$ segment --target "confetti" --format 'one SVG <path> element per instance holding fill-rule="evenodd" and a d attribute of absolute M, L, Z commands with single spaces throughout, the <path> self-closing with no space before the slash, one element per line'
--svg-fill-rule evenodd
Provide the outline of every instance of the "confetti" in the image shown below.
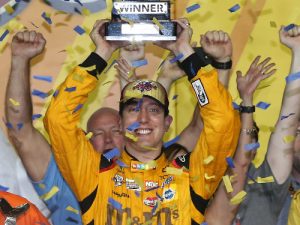
<path fill-rule="evenodd" d="M 32 120 L 38 119 L 42 117 L 42 115 L 40 114 L 33 114 L 32 116 Z"/>
<path fill-rule="evenodd" d="M 9 188 L 4 186 L 0 185 L 0 191 L 5 191 L 9 190 Z"/>
<path fill-rule="evenodd" d="M 33 78 L 37 80 L 40 80 L 45 81 L 51 83 L 52 81 L 52 77 L 50 76 L 46 76 L 34 75 Z"/>
<path fill-rule="evenodd" d="M 143 102 L 143 98 L 140 98 L 135 109 L 135 113 L 136 112 L 140 111 L 140 107 L 141 107 Z"/>
<path fill-rule="evenodd" d="M 23 126 L 25 124 L 21 123 L 19 123 L 18 122 L 17 127 L 19 131 Z"/>
<path fill-rule="evenodd" d="M 197 2 L 196 4 L 190 6 L 186 8 L 187 13 L 190 13 L 200 8 L 200 6 Z"/>
<path fill-rule="evenodd" d="M 205 175 L 205 179 L 208 180 L 215 179 L 215 175 L 209 176 L 206 172 Z"/>
<path fill-rule="evenodd" d="M 290 114 L 286 116 L 282 115 L 280 119 L 281 120 L 283 120 L 293 115 L 295 115 L 295 113 L 290 113 Z"/>
<path fill-rule="evenodd" d="M 290 24 L 284 27 L 284 31 L 287 32 L 295 27 L 295 24 Z"/>
<path fill-rule="evenodd" d="M 296 72 L 298 73 L 290 74 L 290 75 L 286 77 L 286 83 L 289 83 L 300 78 L 300 72 Z"/>
<path fill-rule="evenodd" d="M 85 136 L 87 140 L 92 139 L 90 138 L 94 135 L 93 134 L 92 132 L 88 132 Z"/>
<path fill-rule="evenodd" d="M 83 15 L 88 16 L 91 14 L 90 10 L 86 8 L 82 8 L 82 11 L 81 11 Z"/>
<path fill-rule="evenodd" d="M 5 30 L 4 32 L 0 37 L 0 41 L 3 41 L 8 34 L 9 34 L 9 30 Z"/>
<path fill-rule="evenodd" d="M 205 222 L 203 222 L 199 225 L 208 225 L 208 223 L 204 221 Z"/>
<path fill-rule="evenodd" d="M 51 21 L 50 15 L 45 12 L 43 12 L 41 16 L 42 16 L 42 19 L 43 17 L 45 21 L 50 25 L 52 24 L 52 19 Z"/>
<path fill-rule="evenodd" d="M 48 93 L 46 93 L 35 89 L 32 91 L 32 95 L 37 96 L 43 99 L 48 97 Z"/>
<path fill-rule="evenodd" d="M 226 161 L 229 167 L 231 168 L 235 168 L 233 160 L 231 157 L 226 157 Z"/>
<path fill-rule="evenodd" d="M 78 33 L 79 35 L 83 35 L 86 31 L 81 27 L 78 25 L 75 27 L 74 26 L 74 31 Z"/>
<path fill-rule="evenodd" d="M 115 157 L 119 157 L 120 155 L 120 151 L 119 149 L 115 147 L 114 149 L 113 147 L 113 149 L 109 151 L 102 155 L 107 159 L 110 160 L 114 158 Z"/>
<path fill-rule="evenodd" d="M 172 64 L 175 63 L 175 62 L 181 60 L 179 59 L 183 58 L 184 55 L 181 53 L 179 54 L 173 58 L 168 61 Z"/>
<path fill-rule="evenodd" d="M 125 164 L 125 163 L 120 160 L 117 160 L 115 161 L 116 163 L 117 164 L 121 167 L 129 167 L 129 166 Z"/>
<path fill-rule="evenodd" d="M 233 190 L 233 188 L 231 184 L 230 179 L 228 175 L 224 176 L 223 175 L 223 180 L 227 193 L 231 193 Z"/>
<path fill-rule="evenodd" d="M 48 90 L 47 96 L 49 96 L 53 94 L 54 92 L 54 90 L 52 88 L 49 92 Z"/>
<path fill-rule="evenodd" d="M 58 193 L 59 189 L 57 186 L 53 186 L 49 192 L 44 194 L 45 195 L 43 195 L 39 197 L 45 201 L 46 201 L 50 199 L 56 194 Z"/>
<path fill-rule="evenodd" d="M 284 137 L 283 138 L 284 143 L 288 144 L 289 143 L 293 142 L 295 140 L 295 136 L 293 135 L 288 135 Z"/>
<path fill-rule="evenodd" d="M 204 164 L 207 165 L 213 161 L 214 160 L 214 156 L 210 155 L 205 159 L 204 160 Z"/>
<path fill-rule="evenodd" d="M 122 204 L 111 198 L 109 198 L 108 201 L 114 208 L 118 210 L 122 210 Z"/>
<path fill-rule="evenodd" d="M 261 184 L 262 183 L 269 183 L 274 182 L 274 177 L 272 176 L 268 176 L 270 177 L 261 178 L 263 177 L 257 177 L 256 182 Z"/>
<path fill-rule="evenodd" d="M 240 108 L 240 107 L 237 103 L 233 102 L 232 101 L 232 105 L 235 110 L 239 110 Z"/>
<path fill-rule="evenodd" d="M 129 138 L 130 139 L 135 142 L 139 141 L 138 140 L 138 137 L 137 137 L 134 135 L 128 132 L 125 132 L 125 137 Z"/>
<path fill-rule="evenodd" d="M 257 102 L 256 107 L 266 110 L 264 109 L 267 109 L 270 105 L 271 104 L 264 102 L 262 102 L 262 101 L 258 103 Z"/>
<path fill-rule="evenodd" d="M 178 141 L 180 138 L 181 137 L 177 136 L 176 137 L 169 141 L 164 143 L 163 145 L 165 147 L 163 148 L 167 148 Z"/>
<path fill-rule="evenodd" d="M 246 144 L 245 143 L 244 148 L 247 152 L 248 151 L 255 150 L 260 147 L 260 143 L 258 142 L 254 143 Z"/>
<path fill-rule="evenodd" d="M 83 4 L 79 1 L 81 0 L 73 0 L 81 6 L 83 6 Z"/>
<path fill-rule="evenodd" d="M 172 167 L 166 167 L 166 173 L 173 175 L 182 175 L 183 171 L 183 168 L 180 169 Z"/>
<path fill-rule="evenodd" d="M 58 95 L 59 91 L 60 90 L 56 90 L 53 95 L 53 97 L 56 97 Z"/>
<path fill-rule="evenodd" d="M 69 205 L 69 206 L 66 207 L 66 211 L 67 210 L 76 214 L 79 214 L 79 210 L 76 209 Z"/>
<path fill-rule="evenodd" d="M 172 100 L 176 100 L 178 96 L 179 95 L 174 95 L 172 98 Z"/>
<path fill-rule="evenodd" d="M 140 127 L 140 123 L 139 122 L 135 122 L 133 123 L 127 127 L 127 130 L 131 131 L 131 132 Z"/>
<path fill-rule="evenodd" d="M 72 113 L 75 113 L 83 107 L 83 104 L 78 104 L 75 109 L 74 109 Z"/>
<path fill-rule="evenodd" d="M 231 197 L 230 203 L 234 205 L 237 205 L 243 201 L 247 194 L 247 192 L 243 191 L 241 191 L 237 194 L 232 198 Z"/>
<path fill-rule="evenodd" d="M 13 129 L 13 125 L 9 122 L 5 122 L 6 127 L 9 129 Z"/>
<path fill-rule="evenodd" d="M 71 92 L 76 91 L 76 87 L 66 87 L 64 91 Z"/>
<path fill-rule="evenodd" d="M 238 4 L 235 5 L 228 9 L 231 13 L 238 11 L 240 9 L 240 5 Z"/>
<path fill-rule="evenodd" d="M 156 17 L 153 17 L 152 22 L 153 20 L 153 23 L 159 27 L 159 30 L 163 30 L 164 28 L 164 26 L 158 21 Z"/>
<path fill-rule="evenodd" d="M 9 101 L 15 106 L 20 106 L 20 103 L 17 101 L 11 98 L 9 98 Z"/>
<path fill-rule="evenodd" d="M 132 62 L 132 67 L 137 68 L 148 64 L 148 63 L 147 59 L 142 59 L 144 60 L 139 60 Z"/>
<path fill-rule="evenodd" d="M 8 5 L 7 5 L 4 7 L 7 13 L 9 14 L 13 14 L 14 12 L 14 10 L 12 6 Z"/>
<path fill-rule="evenodd" d="M 142 145 L 141 146 L 141 147 L 148 150 L 155 151 L 160 150 L 160 148 L 153 147 Z"/>

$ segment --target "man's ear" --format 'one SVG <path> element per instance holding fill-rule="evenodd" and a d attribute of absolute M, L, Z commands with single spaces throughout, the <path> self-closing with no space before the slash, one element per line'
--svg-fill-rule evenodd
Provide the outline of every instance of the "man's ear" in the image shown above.
<path fill-rule="evenodd" d="M 165 118 L 165 132 L 167 132 L 173 120 L 173 117 L 169 115 Z"/>

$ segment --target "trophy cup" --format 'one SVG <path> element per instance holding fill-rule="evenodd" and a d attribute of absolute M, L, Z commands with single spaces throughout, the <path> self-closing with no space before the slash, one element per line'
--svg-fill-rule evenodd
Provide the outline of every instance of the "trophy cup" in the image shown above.
<path fill-rule="evenodd" d="M 154 0 L 122 0 L 124 1 L 117 0 L 113 0 L 112 21 L 106 24 L 105 36 L 106 40 L 115 41 L 165 41 L 176 40 L 176 22 L 170 22 L 170 3 L 168 0 L 164 1 Z"/>

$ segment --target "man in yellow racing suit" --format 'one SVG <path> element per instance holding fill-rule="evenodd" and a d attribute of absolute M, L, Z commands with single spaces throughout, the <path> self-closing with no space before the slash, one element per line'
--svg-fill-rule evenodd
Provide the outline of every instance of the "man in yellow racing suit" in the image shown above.
<path fill-rule="evenodd" d="M 90 92 L 97 86 L 97 75 L 103 71 L 112 52 L 117 48 L 117 44 L 105 41 L 101 33 L 105 21 L 98 21 L 90 35 L 96 46 L 96 51 L 70 73 L 55 93 L 44 119 L 45 126 L 49 134 L 56 161 L 63 175 L 79 200 L 84 224 L 106 225 L 115 224 L 121 225 L 130 224 L 134 225 L 151 224 L 180 225 L 199 224 L 204 221 L 204 212 L 209 199 L 215 191 L 227 167 L 225 158 L 233 155 L 236 148 L 240 126 L 238 113 L 233 110 L 231 96 L 224 87 L 219 83 L 216 70 L 205 72 L 200 69 L 197 56 L 190 46 L 189 28 L 179 19 L 178 24 L 182 27 L 182 31 L 176 41 L 177 45 L 166 46 L 176 54 L 183 53 L 180 64 L 190 80 L 199 102 L 200 112 L 204 126 L 196 146 L 193 152 L 177 158 L 171 162 L 166 159 L 162 140 L 164 134 L 172 120 L 168 114 L 168 101 L 166 91 L 159 83 L 147 80 L 139 80 L 128 84 L 122 91 L 120 113 L 124 132 L 127 127 L 134 122 L 138 122 L 140 126 L 126 133 L 125 147 L 117 146 L 122 150 L 119 157 L 115 149 L 111 150 L 111 157 L 105 154 L 101 155 L 95 151 L 82 130 L 77 127 L 79 121 L 81 108 L 85 102 Z M 213 157 L 212 161 L 205 165 L 203 161 L 209 157 Z"/>

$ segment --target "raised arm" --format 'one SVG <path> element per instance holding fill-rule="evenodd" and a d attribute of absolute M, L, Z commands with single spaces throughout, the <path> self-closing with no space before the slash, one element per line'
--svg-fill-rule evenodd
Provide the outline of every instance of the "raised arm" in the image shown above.
<path fill-rule="evenodd" d="M 6 103 L 5 108 L 7 121 L 13 125 L 13 128 L 8 129 L 8 133 L 28 173 L 32 180 L 37 181 L 41 180 L 44 176 L 50 159 L 51 151 L 50 146 L 41 134 L 33 127 L 32 120 L 32 103 L 30 91 L 30 63 L 31 59 L 40 54 L 44 49 L 46 42 L 42 35 L 33 31 L 24 31 L 16 34 L 13 39 L 11 47 L 12 53 L 11 69 L 6 92 Z"/>
<path fill-rule="evenodd" d="M 286 85 L 285 90 L 283 95 L 282 104 L 280 115 L 276 124 L 274 133 L 272 135 L 268 147 L 267 160 L 275 178 L 278 184 L 281 184 L 285 182 L 291 173 L 293 160 L 293 154 L 292 149 L 290 153 L 289 150 L 294 148 L 294 141 L 286 141 L 288 137 L 295 136 L 297 128 L 299 116 L 300 116 L 300 98 L 299 93 L 291 94 L 293 90 L 294 90 L 300 87 L 300 78 L 292 80 L 290 79 L 294 76 L 287 76 L 286 79 Z M 296 26 L 287 32 L 282 27 L 279 33 L 282 44 L 286 46 L 292 50 L 292 61 L 290 69 L 290 75 L 296 73 L 300 73 L 300 26 Z M 288 116 L 288 118 L 282 119 L 282 116 Z M 287 115 L 294 114 L 291 116 Z"/>
<path fill-rule="evenodd" d="M 253 142 L 258 142 L 257 137 L 254 136 L 255 134 L 253 123 L 253 112 L 248 113 L 244 112 L 241 115 L 241 130 L 237 150 L 234 159 L 235 168 L 232 168 L 232 172 L 235 176 L 234 181 L 232 181 L 233 192 L 228 194 L 223 183 L 219 187 L 211 204 L 205 213 L 205 217 L 208 224 L 221 225 L 231 224 L 235 216 L 238 206 L 230 204 L 230 198 L 234 196 L 238 193 L 243 190 L 246 178 L 247 171 L 253 157 L 252 153 L 248 153 L 244 150 L 244 146 Z M 275 70 L 271 70 L 274 64 L 269 64 L 270 58 L 265 59 L 263 62 L 259 63 L 260 57 L 256 57 L 245 76 L 243 76 L 239 70 L 237 73 L 237 87 L 242 100 L 241 107 L 249 107 L 253 106 L 253 95 L 260 82 L 275 73 Z M 231 176 L 231 173 L 227 174 Z"/>

